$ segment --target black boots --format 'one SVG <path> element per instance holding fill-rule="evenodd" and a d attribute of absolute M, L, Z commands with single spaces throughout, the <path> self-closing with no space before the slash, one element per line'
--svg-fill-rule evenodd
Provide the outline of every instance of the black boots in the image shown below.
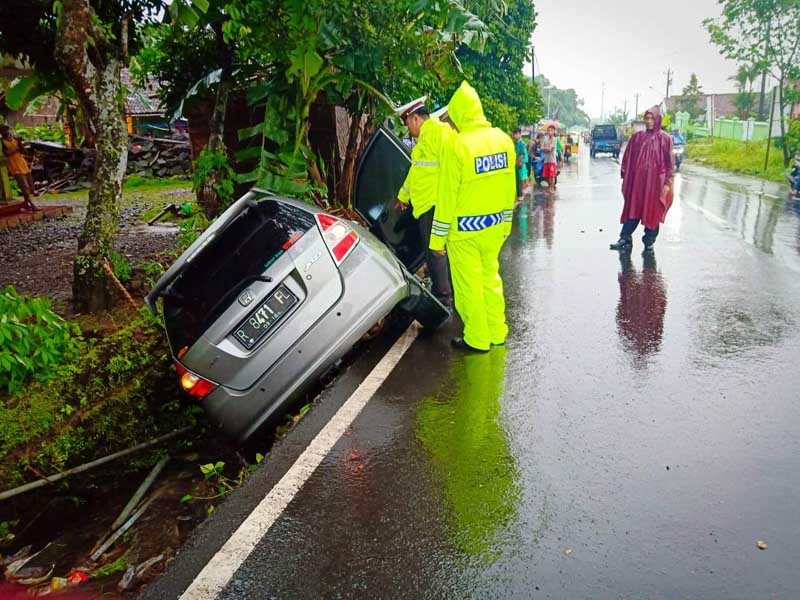
<path fill-rule="evenodd" d="M 610 244 L 610 250 L 630 250 L 632 246 L 632 243 L 630 239 L 622 238 L 622 237 L 615 243 Z"/>
<path fill-rule="evenodd" d="M 455 348 L 471 352 L 484 353 L 488 352 L 490 350 L 485 350 L 479 349 L 469 345 L 462 337 L 456 337 L 451 339 L 451 345 Z"/>

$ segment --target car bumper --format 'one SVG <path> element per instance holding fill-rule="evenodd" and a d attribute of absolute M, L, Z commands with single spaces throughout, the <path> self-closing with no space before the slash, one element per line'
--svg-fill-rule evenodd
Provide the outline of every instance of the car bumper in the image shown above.
<path fill-rule="evenodd" d="M 239 443 L 244 443 L 260 430 L 273 416 L 277 417 L 291 402 L 359 341 L 369 329 L 409 295 L 409 288 L 401 269 L 393 257 L 389 260 L 376 259 L 374 250 L 365 245 L 358 252 L 354 252 L 342 266 L 344 291 L 339 301 L 247 390 L 237 390 L 221 385 L 202 401 L 210 421 Z"/>

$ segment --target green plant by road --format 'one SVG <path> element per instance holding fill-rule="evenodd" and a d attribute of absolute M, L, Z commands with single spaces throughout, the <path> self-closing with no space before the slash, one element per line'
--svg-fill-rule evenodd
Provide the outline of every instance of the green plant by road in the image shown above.
<path fill-rule="evenodd" d="M 688 156 L 691 161 L 736 173 L 758 177 L 772 181 L 784 183 L 786 170 L 783 165 L 783 157 L 781 151 L 773 146 L 770 152 L 769 162 L 765 172 L 764 165 L 767 145 L 767 141 L 757 141 L 745 142 L 714 138 L 702 138 L 688 142 Z"/>

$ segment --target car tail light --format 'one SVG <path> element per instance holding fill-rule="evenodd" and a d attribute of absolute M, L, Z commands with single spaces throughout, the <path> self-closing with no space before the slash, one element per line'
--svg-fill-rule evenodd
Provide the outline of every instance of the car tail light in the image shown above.
<path fill-rule="evenodd" d="M 357 232 L 348 224 L 344 221 L 336 217 L 323 213 L 317 213 L 316 218 L 319 227 L 322 232 L 325 243 L 338 267 L 356 246 L 359 240 Z"/>
<path fill-rule="evenodd" d="M 204 397 L 214 390 L 218 385 L 186 369 L 180 362 L 176 361 L 176 366 L 181 386 L 186 392 L 195 397 L 200 398 Z"/>

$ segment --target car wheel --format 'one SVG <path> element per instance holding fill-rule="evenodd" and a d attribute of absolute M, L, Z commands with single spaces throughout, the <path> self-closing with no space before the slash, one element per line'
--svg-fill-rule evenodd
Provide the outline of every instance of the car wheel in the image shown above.
<path fill-rule="evenodd" d="M 442 304 L 438 300 L 416 276 L 405 271 L 406 279 L 409 285 L 409 297 L 400 304 L 400 308 L 420 323 L 424 329 L 433 331 L 441 326 L 450 316 L 450 311 Z"/>

